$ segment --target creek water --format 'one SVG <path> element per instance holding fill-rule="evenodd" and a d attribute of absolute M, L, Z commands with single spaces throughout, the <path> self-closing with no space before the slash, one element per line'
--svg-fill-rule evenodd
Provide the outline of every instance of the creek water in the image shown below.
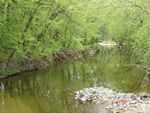
<path fill-rule="evenodd" d="M 94 106 L 89 104 L 81 104 L 75 101 L 75 91 L 79 90 L 86 87 L 102 86 L 107 87 L 123 92 L 146 93 L 150 93 L 150 80 L 144 76 L 143 72 L 140 71 L 134 67 L 131 67 L 130 55 L 125 54 L 121 52 L 114 50 L 105 50 L 107 51 L 102 51 L 97 55 L 92 57 L 86 58 L 81 59 L 77 61 L 71 61 L 68 63 L 58 63 L 57 65 L 49 67 L 48 69 L 30 72 L 21 74 L 17 76 L 2 80 L 0 80 L 0 113 L 94 113 Z"/>

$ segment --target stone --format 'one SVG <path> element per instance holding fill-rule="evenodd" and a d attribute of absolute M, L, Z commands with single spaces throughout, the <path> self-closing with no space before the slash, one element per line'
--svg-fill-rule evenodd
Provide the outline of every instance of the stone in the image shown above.
<path fill-rule="evenodd" d="M 102 87 L 94 87 L 92 88 L 86 88 L 82 90 L 76 92 L 76 95 L 75 99 L 82 103 L 84 103 L 88 102 L 92 103 L 96 105 L 101 105 L 101 104 L 105 105 L 105 108 L 109 111 L 113 113 L 118 113 L 116 112 L 123 113 L 150 113 L 150 99 L 149 97 L 144 95 L 145 96 L 138 95 L 131 93 L 124 93 L 116 92 L 110 89 Z"/>

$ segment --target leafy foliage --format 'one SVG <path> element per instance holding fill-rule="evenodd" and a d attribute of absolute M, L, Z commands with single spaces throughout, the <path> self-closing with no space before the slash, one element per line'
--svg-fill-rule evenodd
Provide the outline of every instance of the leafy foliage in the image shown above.
<path fill-rule="evenodd" d="M 107 1 L 103 0 L 39 0 L 0 0 L 0 35 L 0 59 L 17 58 L 21 59 L 24 58 L 33 58 L 41 56 L 46 56 L 54 52 L 67 49 L 83 49 L 87 48 L 91 44 L 103 40 L 107 40 L 111 39 L 119 42 L 124 43 L 132 49 L 133 55 L 139 56 L 136 60 L 149 64 L 150 54 L 150 0 L 112 0 Z"/>

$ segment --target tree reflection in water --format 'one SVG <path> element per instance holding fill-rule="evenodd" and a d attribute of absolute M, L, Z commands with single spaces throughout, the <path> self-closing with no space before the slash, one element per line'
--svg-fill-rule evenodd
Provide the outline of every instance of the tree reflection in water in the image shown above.
<path fill-rule="evenodd" d="M 110 87 L 114 89 L 119 90 L 123 92 L 145 92 L 150 93 L 150 82 L 147 82 L 144 75 L 134 67 L 127 67 L 124 65 L 130 63 L 129 56 L 116 51 L 112 52 L 108 50 L 104 50 L 101 54 L 94 57 L 78 60 L 80 61 L 75 61 L 68 63 L 59 65 L 46 70 L 36 71 L 23 74 L 22 75 L 0 81 L 0 113 L 92 113 L 93 109 L 92 105 L 85 105 L 79 104 L 74 100 L 75 95 L 74 92 L 80 89 L 87 87 L 94 86 L 98 86 L 102 85 L 106 87 Z"/>

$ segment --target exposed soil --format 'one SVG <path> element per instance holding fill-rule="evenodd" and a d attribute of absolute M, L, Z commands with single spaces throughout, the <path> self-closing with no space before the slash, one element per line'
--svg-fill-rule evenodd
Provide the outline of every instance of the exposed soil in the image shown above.
<path fill-rule="evenodd" d="M 0 64 L 0 79 L 3 79 L 11 76 L 16 75 L 22 72 L 25 72 L 33 70 L 43 69 L 48 67 L 52 65 L 54 65 L 58 62 L 67 62 L 71 60 L 78 59 L 85 57 L 92 56 L 96 54 L 100 50 L 96 49 L 88 49 L 90 50 L 78 51 L 70 51 L 58 52 L 54 53 L 48 57 L 45 57 L 33 59 L 26 59 L 20 60 L 14 59 L 16 60 L 10 60 L 8 64 L 7 65 L 6 67 L 6 62 L 8 61 L 1 61 Z"/>

